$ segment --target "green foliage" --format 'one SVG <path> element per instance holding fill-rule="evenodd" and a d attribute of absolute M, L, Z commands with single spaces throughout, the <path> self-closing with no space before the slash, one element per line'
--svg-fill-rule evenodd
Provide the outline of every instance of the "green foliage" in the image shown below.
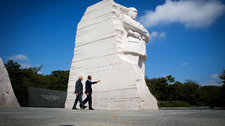
<path fill-rule="evenodd" d="M 167 101 L 169 102 L 165 101 L 159 101 L 158 104 L 159 107 L 191 107 L 192 106 L 189 102 L 181 101 Z"/>
<path fill-rule="evenodd" d="M 146 77 L 146 83 L 149 88 L 151 92 L 156 98 L 159 102 L 159 106 L 164 107 L 169 106 L 173 107 L 190 106 L 187 104 L 177 104 L 182 101 L 191 105 L 199 105 L 220 106 L 225 106 L 225 85 L 221 86 L 201 86 L 196 82 L 191 80 L 187 80 L 183 83 L 174 80 L 176 79 L 170 75 L 166 77 L 165 77 L 149 79 L 150 78 Z M 221 80 L 224 76 L 225 71 L 221 76 Z M 179 101 L 178 103 L 176 102 Z"/>
<path fill-rule="evenodd" d="M 11 60 L 9 60 L 5 65 L 6 68 L 9 74 L 10 79 L 16 96 L 21 106 L 26 106 L 26 104 L 27 94 L 26 94 L 28 86 L 33 87 L 44 88 L 56 90 L 66 91 L 68 82 L 69 74 L 69 70 L 65 71 L 59 71 L 61 70 L 55 71 L 53 71 L 50 75 L 46 75 L 38 74 L 38 70 L 39 72 L 43 66 L 37 67 L 33 67 L 22 69 L 20 65 L 16 62 L 14 62 Z"/>
<path fill-rule="evenodd" d="M 221 75 L 219 75 L 219 77 L 222 81 L 222 82 L 225 86 L 225 71 L 224 69 Z"/>
<path fill-rule="evenodd" d="M 168 99 L 168 92 L 169 86 L 168 82 L 171 82 L 167 79 L 171 79 L 171 77 L 161 77 L 163 78 L 158 78 L 148 79 L 147 77 L 146 81 L 147 85 L 152 93 L 153 93 L 157 100 L 158 99 L 159 99 L 163 101 L 167 101 Z"/>
<path fill-rule="evenodd" d="M 184 82 L 182 89 L 183 87 L 183 93 L 182 100 L 187 101 L 192 104 L 196 105 L 198 104 L 198 100 L 200 96 L 200 88 L 199 84 L 196 84 L 198 83 L 191 80 L 186 80 L 188 81 Z"/>
<path fill-rule="evenodd" d="M 169 90 L 168 88 L 169 92 L 168 97 L 168 101 L 178 100 L 182 100 L 184 92 L 183 90 L 183 86 L 181 82 L 177 81 L 173 84 L 169 85 Z"/>
<path fill-rule="evenodd" d="M 223 106 L 225 106 L 225 84 L 223 84 L 221 90 L 221 101 Z"/>
<path fill-rule="evenodd" d="M 212 106 L 217 106 L 222 104 L 221 98 L 222 88 L 218 86 L 202 86 L 204 87 L 200 87 L 200 95 L 201 93 L 199 101 L 201 104 Z"/>
<path fill-rule="evenodd" d="M 50 86 L 46 88 L 51 89 L 57 90 L 66 91 L 68 82 L 69 74 L 69 70 L 67 71 L 63 71 L 57 70 L 59 71 L 53 71 L 50 75 L 49 77 L 48 75 L 49 81 L 48 79 L 49 83 L 53 83 L 50 85 L 48 85 Z"/>
<path fill-rule="evenodd" d="M 149 88 L 151 92 L 155 96 L 157 100 L 164 101 L 165 101 L 182 100 L 183 92 L 182 87 L 182 83 L 181 83 L 177 81 L 175 83 L 175 78 L 170 75 L 166 77 L 156 78 L 150 79 L 146 78 L 146 83 Z"/>
<path fill-rule="evenodd" d="M 220 96 L 222 104 L 224 107 L 225 105 L 225 68 L 223 71 L 219 76 L 219 77 L 222 81 L 223 84 L 221 90 L 221 98 Z"/>

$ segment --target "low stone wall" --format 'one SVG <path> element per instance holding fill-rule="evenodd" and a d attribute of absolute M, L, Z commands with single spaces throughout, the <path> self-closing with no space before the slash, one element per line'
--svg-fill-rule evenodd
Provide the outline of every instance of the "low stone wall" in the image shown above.
<path fill-rule="evenodd" d="M 64 108 L 64 106 L 66 98 L 66 92 L 62 91 L 58 91 L 46 89 L 36 88 L 32 87 L 28 87 L 28 101 L 27 106 L 30 107 L 42 107 L 59 108 Z"/>

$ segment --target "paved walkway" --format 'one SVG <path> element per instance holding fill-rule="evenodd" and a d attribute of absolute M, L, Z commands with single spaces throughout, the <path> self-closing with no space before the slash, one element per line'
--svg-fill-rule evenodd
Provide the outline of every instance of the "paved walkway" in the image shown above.
<path fill-rule="evenodd" d="M 73 110 L 58 108 L 0 108 L 0 126 L 225 126 L 225 110 L 170 110 L 148 111 L 119 111 L 97 110 L 92 111 L 88 110 Z"/>

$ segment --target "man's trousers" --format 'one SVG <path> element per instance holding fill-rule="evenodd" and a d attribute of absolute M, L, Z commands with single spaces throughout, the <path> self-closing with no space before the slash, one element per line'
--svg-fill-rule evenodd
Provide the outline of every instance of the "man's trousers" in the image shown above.
<path fill-rule="evenodd" d="M 88 101 L 89 105 L 89 109 L 92 108 L 92 95 L 90 93 L 84 101 L 83 100 L 83 105 L 85 105 Z"/>
<path fill-rule="evenodd" d="M 83 107 L 84 106 L 82 100 L 82 94 L 80 93 L 78 93 L 78 97 L 77 95 L 74 103 L 73 108 L 76 108 L 76 106 L 79 99 L 80 107 Z"/>

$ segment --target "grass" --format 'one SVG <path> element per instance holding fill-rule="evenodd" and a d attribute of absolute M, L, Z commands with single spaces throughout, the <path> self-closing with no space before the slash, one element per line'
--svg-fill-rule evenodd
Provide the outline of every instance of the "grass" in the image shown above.
<path fill-rule="evenodd" d="M 193 104 L 192 106 L 189 102 L 183 101 L 158 101 L 158 106 L 161 107 L 193 107 Z"/>

